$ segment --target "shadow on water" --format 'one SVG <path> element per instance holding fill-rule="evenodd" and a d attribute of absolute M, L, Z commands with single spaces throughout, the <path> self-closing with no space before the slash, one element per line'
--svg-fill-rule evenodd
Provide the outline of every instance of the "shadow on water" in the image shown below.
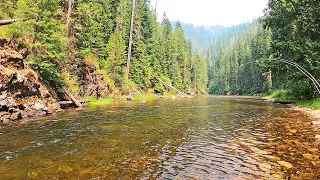
<path fill-rule="evenodd" d="M 314 130 L 310 125 L 310 120 L 302 114 L 284 107 L 267 104 L 261 101 L 241 99 L 218 99 L 210 97 L 197 98 L 171 101 L 164 100 L 142 104 L 116 104 L 106 107 L 95 107 L 78 111 L 73 111 L 49 117 L 17 127 L 1 127 L 0 132 L 0 172 L 3 179 L 54 179 L 160 179 L 254 179 L 258 178 L 267 179 L 295 178 L 320 179 L 320 166 L 318 144 L 314 139 Z"/>

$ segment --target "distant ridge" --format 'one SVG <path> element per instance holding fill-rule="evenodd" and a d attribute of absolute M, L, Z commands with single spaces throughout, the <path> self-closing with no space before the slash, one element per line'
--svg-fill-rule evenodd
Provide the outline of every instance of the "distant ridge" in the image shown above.
<path fill-rule="evenodd" d="M 228 35 L 231 31 L 233 34 L 239 32 L 243 31 L 248 28 L 248 25 L 257 22 L 257 20 L 252 21 L 254 22 L 250 22 L 237 25 L 229 27 L 221 26 L 223 25 L 205 26 L 199 26 L 187 23 L 184 23 L 180 22 L 181 25 L 184 31 L 185 35 L 191 42 L 193 47 L 193 51 L 198 52 L 208 48 L 218 39 L 224 36 L 228 36 Z M 171 21 L 172 25 L 175 29 L 177 21 Z"/>

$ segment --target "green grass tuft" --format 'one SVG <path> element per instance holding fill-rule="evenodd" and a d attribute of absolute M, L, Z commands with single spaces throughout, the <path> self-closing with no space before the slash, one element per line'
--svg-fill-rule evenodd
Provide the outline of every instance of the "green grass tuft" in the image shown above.
<path fill-rule="evenodd" d="M 308 100 L 300 101 L 296 102 L 296 105 L 303 107 L 304 107 L 316 110 L 320 110 L 320 97 L 317 98 L 312 100 Z"/>
<path fill-rule="evenodd" d="M 272 92 L 271 95 L 265 97 L 268 99 L 271 99 L 272 98 L 278 101 L 287 100 L 293 100 L 294 98 L 294 96 L 293 96 L 291 91 L 289 90 L 276 90 Z"/>
<path fill-rule="evenodd" d="M 148 100 L 156 100 L 157 99 L 156 95 L 144 95 L 144 96 L 148 102 Z M 133 96 L 133 101 L 141 101 L 144 99 L 139 95 L 137 94 Z"/>
<path fill-rule="evenodd" d="M 116 100 L 113 98 L 97 99 L 93 98 L 95 97 L 89 96 L 84 98 L 86 100 L 90 100 L 89 106 L 97 106 L 108 105 L 114 102 Z"/>

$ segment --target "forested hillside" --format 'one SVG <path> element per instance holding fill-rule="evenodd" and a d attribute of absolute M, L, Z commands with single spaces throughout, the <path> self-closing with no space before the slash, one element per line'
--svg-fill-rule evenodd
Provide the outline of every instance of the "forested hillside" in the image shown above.
<path fill-rule="evenodd" d="M 219 25 L 211 26 L 197 26 L 192 24 L 180 23 L 184 31 L 186 36 L 191 42 L 193 46 L 193 51 L 197 52 L 201 52 L 205 51 L 211 46 L 213 42 L 219 41 L 219 39 L 224 38 L 231 35 L 237 35 L 241 32 L 247 31 L 248 29 L 247 23 L 237 25 L 229 27 L 227 27 Z M 171 22 L 172 24 L 176 24 L 178 22 Z"/>
<path fill-rule="evenodd" d="M 168 18 L 164 15 L 161 25 L 157 22 L 155 13 L 148 8 L 147 2 L 138 0 L 136 4 L 133 34 L 133 42 L 129 78 L 126 78 L 126 73 L 132 8 L 133 4 L 131 0 L 81 0 L 77 1 L 71 0 L 20 0 L 14 1 L 6 0 L 0 2 L 0 19 L 24 18 L 24 21 L 1 27 L 0 36 L 9 37 L 16 45 L 18 49 L 24 49 L 28 51 L 28 63 L 39 72 L 43 81 L 57 92 L 63 91 L 65 87 L 75 94 L 86 96 L 93 96 L 98 97 L 115 94 L 129 94 L 131 85 L 146 92 L 154 91 L 161 94 L 169 92 L 167 87 L 160 83 L 159 78 L 183 91 L 193 93 L 206 93 L 207 81 L 207 70 L 206 61 L 198 55 L 193 53 L 191 45 L 185 36 L 180 24 L 178 23 L 173 27 Z"/>
<path fill-rule="evenodd" d="M 262 57 L 268 57 L 267 51 L 270 43 L 270 32 L 261 25 L 254 22 L 250 24 L 243 24 L 241 30 L 234 29 L 233 31 L 229 31 L 226 35 L 222 36 L 216 40 L 206 53 L 208 59 L 209 69 L 210 93 L 215 94 L 238 94 L 242 95 L 247 94 L 260 94 L 266 92 L 268 89 L 267 76 L 266 74 L 267 68 L 262 68 L 262 63 L 259 64 L 255 62 Z"/>
<path fill-rule="evenodd" d="M 313 75 L 319 82 L 320 76 L 320 66 L 319 62 L 320 56 L 319 52 L 320 46 L 320 35 L 319 31 L 320 23 L 320 2 L 311 0 L 296 1 L 290 0 L 282 1 L 270 0 L 268 8 L 264 17 L 260 19 L 258 23 L 244 24 L 241 31 L 231 31 L 217 38 L 209 49 L 204 53 L 208 62 L 208 74 L 211 94 L 237 94 L 241 95 L 250 94 L 268 94 L 277 91 L 276 96 L 283 96 L 282 98 L 290 99 L 311 98 L 317 94 L 316 89 L 312 82 L 301 72 L 293 66 L 270 60 L 276 58 L 283 58 L 297 63 L 303 67 Z M 270 61 L 261 61 L 269 57 Z"/>

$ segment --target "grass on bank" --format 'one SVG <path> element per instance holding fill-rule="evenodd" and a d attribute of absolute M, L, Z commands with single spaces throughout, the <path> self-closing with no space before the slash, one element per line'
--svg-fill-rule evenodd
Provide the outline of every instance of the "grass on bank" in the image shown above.
<path fill-rule="evenodd" d="M 90 101 L 89 106 L 95 106 L 108 105 L 115 101 L 115 98 L 111 98 L 97 99 L 93 98 L 95 97 L 90 96 L 86 97 L 83 99 L 88 100 Z"/>
<path fill-rule="evenodd" d="M 120 99 L 112 98 L 96 99 L 96 98 L 92 96 L 90 96 L 82 98 L 85 100 L 89 100 L 90 101 L 89 106 L 97 106 L 108 105 L 118 100 L 122 100 Z M 151 95 L 144 95 L 144 96 L 148 102 L 149 99 L 149 101 L 156 100 L 157 98 L 157 96 L 153 94 Z M 139 95 L 135 95 L 131 98 L 133 98 L 133 101 L 141 101 L 144 99 Z"/>
<path fill-rule="evenodd" d="M 266 96 L 267 99 L 275 99 L 277 101 L 289 100 L 293 100 L 294 98 L 294 97 L 291 92 L 290 90 L 277 90 L 273 91 L 269 96 Z"/>
<path fill-rule="evenodd" d="M 320 97 L 316 98 L 317 99 L 307 100 L 296 100 L 294 96 L 293 96 L 291 91 L 289 90 L 275 90 L 268 96 L 265 97 L 268 99 L 274 99 L 277 101 L 291 100 L 295 100 L 295 104 L 301 107 L 304 107 L 309 108 L 315 110 L 320 110 Z"/>
<path fill-rule="evenodd" d="M 156 95 L 152 94 L 150 95 L 144 95 L 144 96 L 148 102 L 149 99 L 150 100 L 156 100 L 157 99 Z M 133 99 L 133 101 L 142 101 L 143 100 L 143 96 L 142 98 L 139 94 L 137 94 L 132 97 Z"/>
<path fill-rule="evenodd" d="M 297 101 L 295 104 L 299 106 L 308 108 L 316 110 L 320 110 L 320 97 L 317 98 L 312 100 L 309 100 Z"/>

